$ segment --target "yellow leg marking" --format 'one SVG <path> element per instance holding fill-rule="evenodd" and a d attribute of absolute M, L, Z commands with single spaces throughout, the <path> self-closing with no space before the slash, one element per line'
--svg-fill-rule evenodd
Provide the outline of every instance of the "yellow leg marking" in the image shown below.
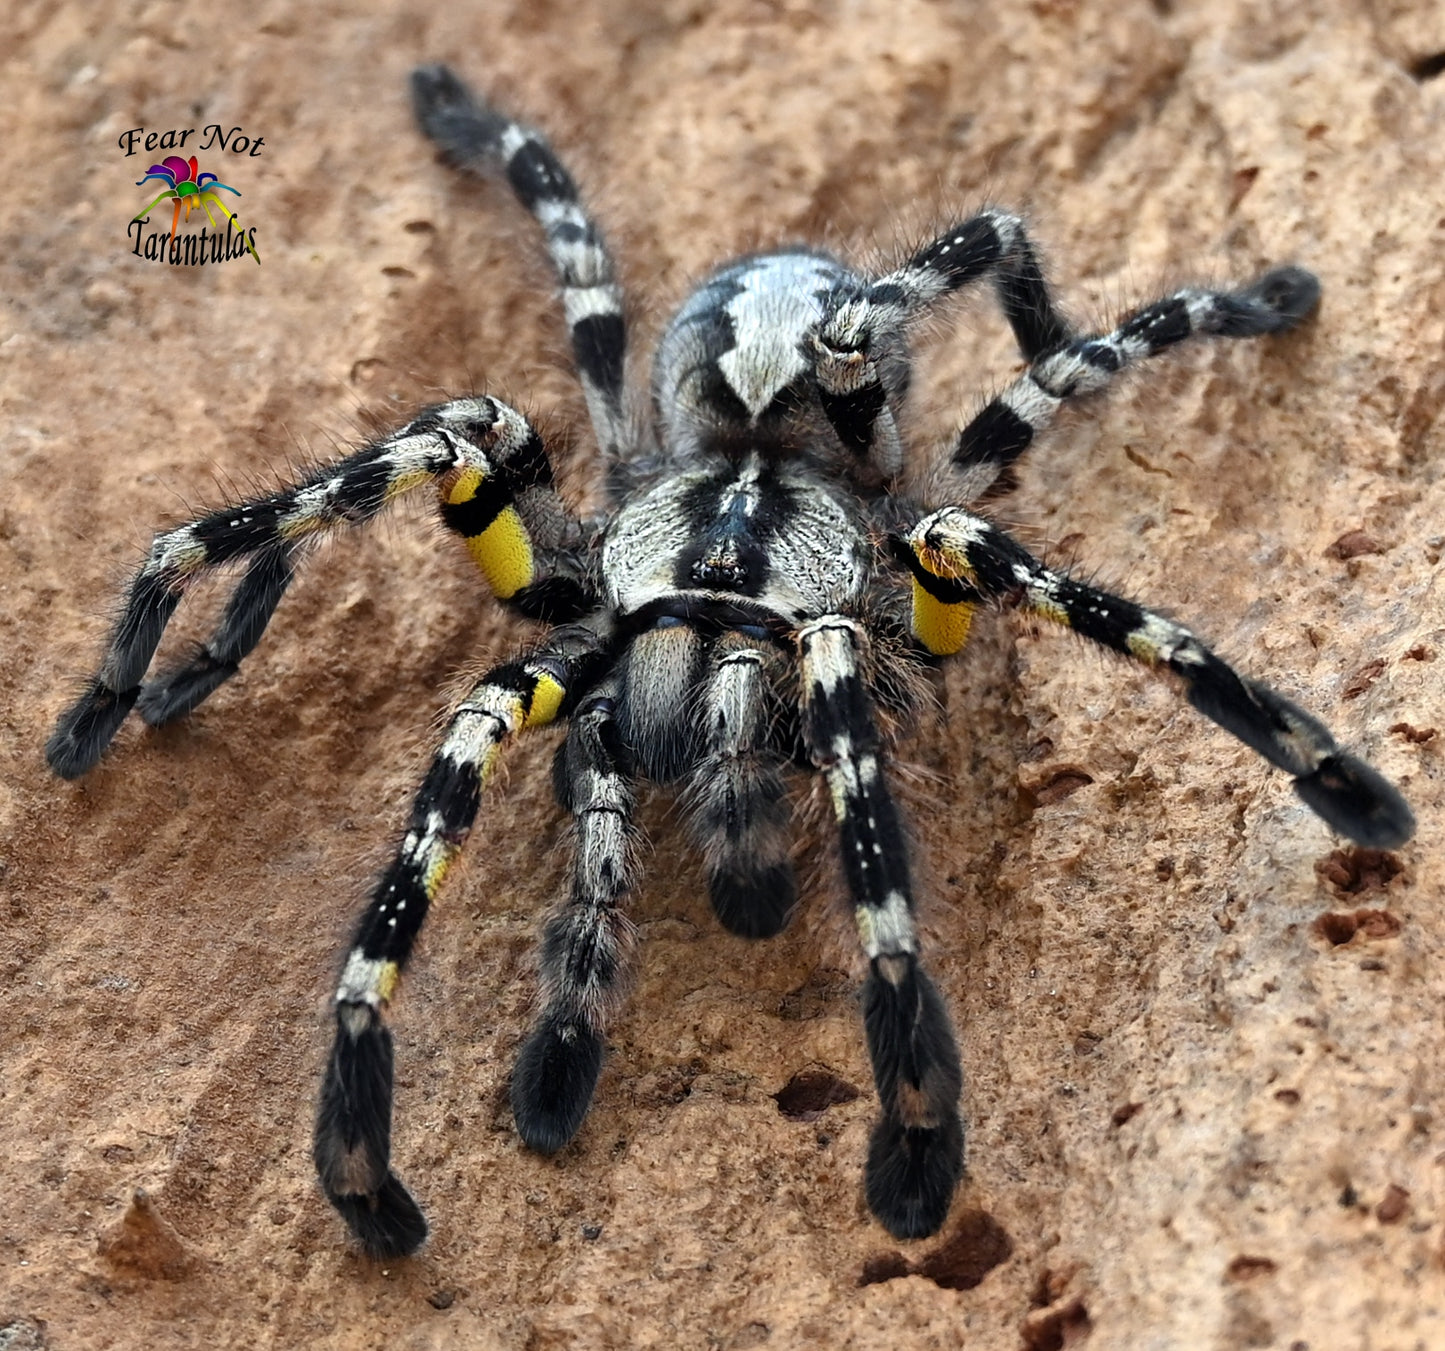
<path fill-rule="evenodd" d="M 961 650 L 967 641 L 974 612 L 976 607 L 966 602 L 946 603 L 929 594 L 918 581 L 913 579 L 913 594 L 912 627 L 915 635 L 931 653 L 941 656 L 954 654 Z"/>
<path fill-rule="evenodd" d="M 196 544 L 166 558 L 164 570 L 172 572 L 178 577 L 185 577 L 202 568 L 207 561 L 207 552 L 204 545 Z"/>
<path fill-rule="evenodd" d="M 538 676 L 529 712 L 524 725 L 528 727 L 546 726 L 555 718 L 565 696 L 565 689 L 560 683 L 548 674 L 544 673 Z"/>
<path fill-rule="evenodd" d="M 484 472 L 472 465 L 453 471 L 443 482 L 444 499 L 448 504 L 456 505 L 472 500 L 485 476 Z"/>
<path fill-rule="evenodd" d="M 421 469 L 415 469 L 402 474 L 388 484 L 384 496 L 384 500 L 389 503 L 401 495 L 422 484 L 431 480 L 432 476 L 428 471 Z"/>
<path fill-rule="evenodd" d="M 365 958 L 362 949 L 353 949 L 349 955 L 337 993 L 337 999 L 343 1003 L 364 1003 L 371 1004 L 388 1002 L 399 979 L 399 966 L 395 961 Z"/>
<path fill-rule="evenodd" d="M 504 600 L 510 598 L 535 579 L 535 564 L 531 541 L 525 526 L 514 507 L 508 506 L 478 535 L 466 538 L 466 547 L 497 597 Z M 472 500 L 487 475 L 481 470 L 471 465 L 454 473 L 442 484 L 445 503 L 456 505 Z"/>
<path fill-rule="evenodd" d="M 392 995 L 399 979 L 400 971 L 398 964 L 388 960 L 382 966 L 377 978 L 377 992 L 381 1000 L 385 1003 L 389 1003 Z"/>
<path fill-rule="evenodd" d="M 915 537 L 910 542 L 922 566 L 934 576 L 951 580 L 964 580 L 971 583 L 976 581 L 976 573 L 968 558 L 965 550 L 946 545 L 940 548 L 931 547 Z"/>
<path fill-rule="evenodd" d="M 313 504 L 307 504 L 301 515 L 279 520 L 276 527 L 278 536 L 284 540 L 290 541 L 321 530 L 331 523 L 324 514 Z"/>
<path fill-rule="evenodd" d="M 1132 631 L 1126 638 L 1126 645 L 1131 654 L 1140 660 L 1150 665 L 1156 665 L 1165 657 L 1162 648 L 1144 629 Z"/>
<path fill-rule="evenodd" d="M 1066 628 L 1072 628 L 1070 617 L 1066 609 L 1051 600 L 1039 597 L 1031 599 L 1028 607 L 1028 611 L 1042 618 Z"/>
<path fill-rule="evenodd" d="M 861 947 L 865 953 L 871 953 L 875 951 L 874 914 L 871 907 L 860 905 L 854 908 L 855 925 L 859 938 Z"/>
<path fill-rule="evenodd" d="M 456 849 L 448 848 L 427 868 L 422 880 L 424 889 L 429 901 L 433 901 L 456 854 Z"/>
<path fill-rule="evenodd" d="M 530 538 L 519 515 L 513 507 L 509 506 L 502 510 L 489 526 L 479 535 L 466 539 L 467 548 L 497 597 L 504 600 L 510 598 L 535 578 L 535 566 Z"/>

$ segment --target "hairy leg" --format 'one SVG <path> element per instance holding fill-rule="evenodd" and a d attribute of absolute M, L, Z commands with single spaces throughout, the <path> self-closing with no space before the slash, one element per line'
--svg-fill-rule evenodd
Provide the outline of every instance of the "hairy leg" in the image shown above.
<path fill-rule="evenodd" d="M 933 1233 L 943 1224 L 963 1168 L 964 1132 L 958 1109 L 963 1074 L 946 1006 L 919 961 L 906 843 L 896 808 L 883 776 L 878 737 L 862 671 L 864 634 L 855 620 L 833 615 L 808 624 L 799 633 L 805 743 L 813 762 L 826 778 L 838 820 L 841 858 L 870 972 L 864 991 L 864 1021 L 881 1112 L 870 1142 L 865 1191 L 870 1209 L 896 1238 L 917 1238 Z"/>

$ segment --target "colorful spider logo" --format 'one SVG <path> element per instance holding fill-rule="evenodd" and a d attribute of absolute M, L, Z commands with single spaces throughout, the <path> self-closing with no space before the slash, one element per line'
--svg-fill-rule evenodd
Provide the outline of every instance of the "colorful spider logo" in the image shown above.
<path fill-rule="evenodd" d="M 152 165 L 145 176 L 136 183 L 138 187 L 153 178 L 159 178 L 169 183 L 169 187 L 132 219 L 141 220 L 162 200 L 174 199 L 175 205 L 170 239 L 174 239 L 184 208 L 187 225 L 193 208 L 202 209 L 213 228 L 219 228 L 211 210 L 212 205 L 234 223 L 234 215 L 219 198 L 216 189 L 224 189 L 240 197 L 240 191 L 220 182 L 215 174 L 198 172 L 198 159 L 192 155 L 188 161 L 174 155 L 167 157 L 159 164 Z M 246 247 L 259 264 L 254 244 L 247 238 Z"/>

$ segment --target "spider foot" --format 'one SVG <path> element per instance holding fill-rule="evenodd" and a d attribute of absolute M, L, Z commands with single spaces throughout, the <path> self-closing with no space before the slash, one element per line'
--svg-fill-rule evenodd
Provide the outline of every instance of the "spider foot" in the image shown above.
<path fill-rule="evenodd" d="M 1294 778 L 1297 794 L 1330 826 L 1364 847 L 1391 849 L 1404 844 L 1415 832 L 1415 817 L 1396 788 L 1365 762 L 1340 747 L 1324 724 L 1280 694 L 1257 681 L 1237 676 L 1210 654 L 1193 658 L 1186 669 L 1193 678 L 1187 697 L 1195 707 Z"/>
<path fill-rule="evenodd" d="M 313 1160 L 324 1192 L 372 1258 L 394 1258 L 414 1252 L 427 1237 L 427 1224 L 417 1204 L 389 1168 L 394 1046 L 376 1008 L 366 1004 L 343 1002 L 337 1006 L 337 1030 L 319 1104 L 313 1146 Z"/>
<path fill-rule="evenodd" d="M 870 1141 L 865 1188 L 869 1208 L 896 1238 L 918 1238 L 935 1232 L 942 1225 L 963 1168 L 964 1134 L 957 1107 L 963 1076 L 946 1009 L 933 983 L 910 954 L 877 957 L 864 992 L 865 1025 L 875 1081 L 884 1110 Z"/>
<path fill-rule="evenodd" d="M 450 152 L 455 153 L 455 148 L 480 119 L 488 132 L 492 129 L 490 123 L 500 121 L 480 105 L 466 85 L 445 65 L 435 64 L 417 68 L 411 75 L 411 90 L 414 111 L 423 132 Z M 467 156 L 459 156 L 464 163 Z"/>
<path fill-rule="evenodd" d="M 957 1112 L 950 1112 L 938 1125 L 926 1128 L 908 1126 L 889 1113 L 884 1115 L 872 1132 L 865 1176 L 865 1193 L 869 1209 L 895 1238 L 906 1240 L 926 1237 L 936 1232 L 946 1219 L 958 1181 L 962 1175 L 964 1158 L 964 1131 Z"/>
<path fill-rule="evenodd" d="M 160 727 L 189 713 L 223 683 L 238 672 L 238 663 L 218 660 L 202 646 L 191 661 L 142 686 L 136 709 L 149 726 Z"/>
<path fill-rule="evenodd" d="M 1221 298 L 1228 306 L 1228 318 L 1221 324 L 1220 331 L 1224 336 L 1255 336 L 1266 333 L 1287 331 L 1296 327 L 1313 313 L 1320 301 L 1321 287 L 1317 277 L 1305 269 L 1295 266 L 1284 266 L 1270 271 L 1245 288 Z"/>
<path fill-rule="evenodd" d="M 524 1044 L 511 1079 L 510 1098 L 518 1130 L 527 1147 L 549 1155 L 563 1148 L 577 1132 L 589 1106 L 600 1072 L 603 1055 L 603 1040 L 592 1030 L 578 1020 L 546 1016 Z"/>
<path fill-rule="evenodd" d="M 46 746 L 46 758 L 52 770 L 62 778 L 73 779 L 85 773 L 97 763 L 140 694 L 140 686 L 115 692 L 97 678 L 75 703 L 63 714 Z"/>
<path fill-rule="evenodd" d="M 786 927 L 797 901 L 797 886 L 791 866 L 785 863 L 746 871 L 732 870 L 714 872 L 709 875 L 709 893 L 713 909 L 718 919 L 729 932 L 744 938 L 763 939 L 775 936 Z"/>
<path fill-rule="evenodd" d="M 376 1260 L 396 1259 L 416 1253 L 428 1236 L 428 1225 L 417 1203 L 393 1172 L 388 1171 L 378 1189 L 373 1193 L 342 1195 L 328 1192 L 328 1198 L 344 1220 L 368 1256 Z"/>
<path fill-rule="evenodd" d="M 1295 789 L 1300 798 L 1332 827 L 1365 848 L 1397 849 L 1413 836 L 1416 824 L 1413 814 L 1398 790 L 1380 774 L 1357 757 L 1339 749 L 1326 757 L 1312 773 L 1296 778 Z"/>

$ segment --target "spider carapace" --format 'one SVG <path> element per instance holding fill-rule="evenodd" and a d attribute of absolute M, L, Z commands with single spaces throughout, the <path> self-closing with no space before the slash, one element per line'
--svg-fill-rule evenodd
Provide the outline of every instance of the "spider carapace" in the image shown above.
<path fill-rule="evenodd" d="M 446 68 L 417 70 L 411 86 L 420 126 L 456 167 L 503 175 L 544 230 L 612 499 L 609 517 L 583 520 L 558 497 L 545 444 L 523 416 L 493 397 L 466 398 L 426 409 L 406 426 L 270 495 L 235 504 L 160 534 L 135 577 L 99 673 L 60 720 L 47 748 L 52 768 L 69 779 L 92 768 L 133 706 L 154 726 L 188 713 L 232 674 L 260 637 L 307 547 L 329 532 L 366 522 L 407 489 L 436 484 L 443 523 L 462 538 L 497 598 L 546 627 L 526 654 L 484 673 L 454 710 L 415 800 L 409 825 L 360 922 L 337 988 L 335 1037 L 317 1112 L 314 1159 L 325 1192 L 366 1248 L 379 1257 L 414 1251 L 428 1233 L 420 1209 L 390 1168 L 393 1044 L 384 1019 L 432 899 L 472 827 L 500 750 L 523 730 L 565 719 L 554 780 L 575 832 L 570 893 L 543 927 L 541 1010 L 510 1080 L 516 1124 L 528 1146 L 555 1152 L 579 1130 L 602 1066 L 605 1031 L 633 940 L 622 902 L 634 879 L 635 782 L 676 783 L 705 862 L 712 905 L 724 927 L 753 939 L 778 933 L 794 908 L 788 781 L 802 771 L 823 775 L 835 810 L 842 867 L 868 969 L 861 1005 L 879 1104 L 864 1176 L 869 1208 L 900 1239 L 931 1234 L 943 1223 L 964 1164 L 960 1061 L 945 1004 L 923 969 L 905 839 L 886 774 L 890 728 L 907 725 L 928 669 L 962 650 L 976 606 L 998 604 L 1056 624 L 1175 679 L 1189 703 L 1292 777 L 1300 797 L 1333 828 L 1365 846 L 1394 847 L 1412 835 L 1414 821 L 1398 791 L 1292 702 L 1227 665 L 1182 625 L 1052 569 L 967 505 L 994 488 L 1067 400 L 1103 390 L 1119 372 L 1190 337 L 1252 337 L 1291 330 L 1315 309 L 1319 285 L 1308 271 L 1283 266 L 1236 290 L 1182 289 L 1134 311 L 1108 333 L 1079 334 L 1061 316 L 1019 217 L 991 209 L 953 225 L 885 275 L 864 275 L 821 251 L 801 247 L 738 259 L 712 274 L 685 300 L 657 346 L 650 415 L 629 416 L 624 397 L 625 320 L 613 263 L 567 172 L 542 135 L 476 100 Z M 909 453 L 898 426 L 910 375 L 909 328 L 946 295 L 991 280 L 1028 367 L 963 426 L 923 496 L 898 489 Z M 244 566 L 214 634 L 178 666 L 144 679 L 166 624 L 191 581 L 232 562 Z"/>

